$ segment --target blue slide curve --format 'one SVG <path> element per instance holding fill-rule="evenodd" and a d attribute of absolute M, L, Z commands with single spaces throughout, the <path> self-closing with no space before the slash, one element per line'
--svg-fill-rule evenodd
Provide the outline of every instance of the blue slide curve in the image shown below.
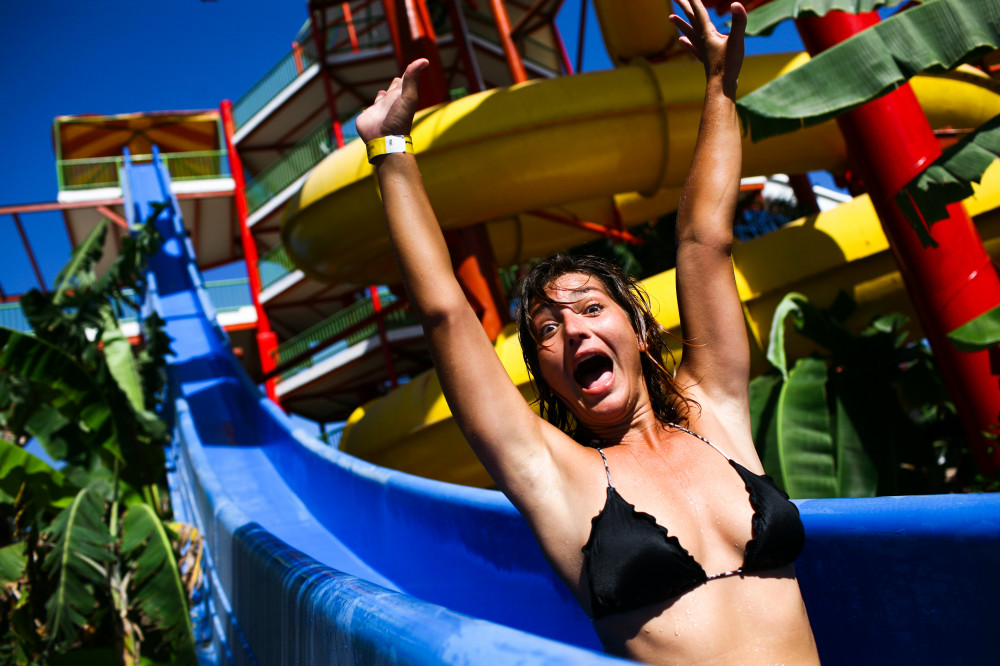
<path fill-rule="evenodd" d="M 295 429 L 279 408 L 262 396 L 237 363 L 205 291 L 162 165 L 130 165 L 127 159 L 122 178 L 130 224 L 146 218 L 158 202 L 171 202 L 156 218 L 165 243 L 151 263 L 146 308 L 159 312 L 173 341 L 169 368 L 174 436 L 169 456 L 171 492 L 178 519 L 197 525 L 205 538 L 207 587 L 202 604 L 204 640 L 223 663 L 252 664 L 544 664 L 595 664 L 621 661 L 602 654 L 588 619 L 549 569 L 524 521 L 500 493 L 445 484 L 378 467 L 339 452 Z M 1000 494 L 797 501 L 806 526 L 807 545 L 796 567 L 824 663 L 990 663 L 997 655 L 994 639 L 1000 588 Z"/>

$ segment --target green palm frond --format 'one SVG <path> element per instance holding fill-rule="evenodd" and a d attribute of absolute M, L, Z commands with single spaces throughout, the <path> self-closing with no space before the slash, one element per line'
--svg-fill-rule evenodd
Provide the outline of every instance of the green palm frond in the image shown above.
<path fill-rule="evenodd" d="M 109 223 L 107 219 L 102 219 L 81 244 L 74 249 L 70 260 L 58 274 L 55 281 L 53 303 L 60 306 L 64 297 L 68 290 L 75 288 L 87 287 L 95 281 L 93 269 L 102 256 L 105 239 Z"/>
<path fill-rule="evenodd" d="M 116 559 L 111 550 L 113 540 L 104 521 L 105 501 L 94 491 L 86 487 L 78 493 L 70 503 L 43 532 L 52 541 L 52 549 L 42 565 L 53 583 L 53 591 L 46 605 L 47 618 L 50 646 L 69 647 L 77 638 L 79 630 L 84 626 L 97 603 L 94 586 L 107 584 L 108 566 Z"/>
<path fill-rule="evenodd" d="M 24 573 L 27 563 L 27 558 L 25 550 L 26 544 L 23 542 L 17 542 L 0 548 L 0 583 L 16 582 Z"/>
<path fill-rule="evenodd" d="M 17 445 L 0 438 L 0 501 L 13 503 L 16 497 L 22 495 L 23 509 L 31 516 L 49 508 L 64 508 L 76 491 L 63 475 L 43 461 Z"/>
<path fill-rule="evenodd" d="M 115 457 L 121 456 L 116 435 L 119 429 L 115 412 L 93 377 L 70 356 L 56 346 L 32 336 L 9 329 L 0 328 L 0 375 L 18 385 L 22 395 L 28 395 L 29 400 L 20 405 L 14 404 L 8 413 L 17 412 L 15 422 L 7 421 L 6 426 L 15 433 L 22 427 L 38 439 L 53 458 L 70 460 L 84 465 L 102 450 Z M 10 398 L 16 403 L 17 395 Z"/>
<path fill-rule="evenodd" d="M 982 56 L 1000 46 L 1000 0 L 969 2 L 962 0 L 932 0 L 924 4 L 900 13 L 823 52 L 806 64 L 755 90 L 738 101 L 738 110 L 745 129 L 755 141 L 823 122 L 894 90 L 919 73 L 940 73 Z"/>
<path fill-rule="evenodd" d="M 170 538 L 162 522 L 148 505 L 136 504 L 129 507 L 123 522 L 122 553 L 133 562 L 134 573 L 135 597 L 146 623 L 163 631 L 166 641 L 170 643 L 174 652 L 172 663 L 195 663 L 195 658 L 193 631 L 187 609 L 187 594 L 174 555 Z"/>
<path fill-rule="evenodd" d="M 932 224 L 948 217 L 947 206 L 970 196 L 974 193 L 971 182 L 979 183 L 985 171 L 1000 155 L 1000 116 L 996 116 L 946 151 L 903 188 L 896 196 L 896 203 L 917 232 L 926 247 L 937 247 L 929 228 Z"/>
<path fill-rule="evenodd" d="M 904 0 L 773 0 L 749 13 L 746 34 L 754 36 L 761 35 L 769 35 L 777 25 L 784 21 L 802 16 L 812 16 L 821 17 L 834 10 L 855 14 L 873 11 L 882 7 L 894 7 Z"/>

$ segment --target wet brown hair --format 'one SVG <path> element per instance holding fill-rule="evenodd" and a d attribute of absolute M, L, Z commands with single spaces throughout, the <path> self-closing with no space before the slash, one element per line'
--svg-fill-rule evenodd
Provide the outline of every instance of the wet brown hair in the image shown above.
<path fill-rule="evenodd" d="M 542 377 L 537 350 L 538 341 L 530 316 L 533 306 L 539 302 L 556 304 L 546 291 L 557 278 L 569 273 L 579 273 L 596 279 L 609 297 L 625 311 L 638 341 L 645 341 L 646 349 L 640 357 L 642 373 L 656 418 L 661 423 L 687 424 L 692 400 L 685 396 L 664 364 L 666 358 L 675 367 L 673 355 L 664 340 L 664 335 L 671 335 L 653 318 L 648 295 L 638 281 L 622 272 L 617 266 L 599 257 L 556 254 L 535 265 L 521 282 L 516 313 L 519 340 L 524 358 L 537 395 L 540 415 L 581 443 L 589 442 L 594 436 L 575 417 Z"/>

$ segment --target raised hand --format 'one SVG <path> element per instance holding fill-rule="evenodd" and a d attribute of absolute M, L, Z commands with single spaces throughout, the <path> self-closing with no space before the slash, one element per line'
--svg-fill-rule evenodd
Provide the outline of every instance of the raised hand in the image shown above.
<path fill-rule="evenodd" d="M 679 40 L 705 67 L 707 78 L 722 77 L 723 92 L 732 98 L 735 94 L 737 79 L 744 55 L 744 35 L 747 22 L 747 14 L 745 8 L 739 3 L 735 2 L 731 4 L 732 26 L 729 36 L 719 33 L 713 24 L 701 0 L 674 0 L 684 13 L 688 20 L 674 13 L 668 18 L 678 29 L 682 35 Z"/>
<path fill-rule="evenodd" d="M 356 119 L 356 128 L 359 136 L 365 142 L 378 137 L 392 135 L 406 135 L 410 134 L 414 114 L 417 108 L 418 96 L 417 86 L 420 72 L 430 63 L 427 59 L 418 59 L 409 64 L 402 77 L 395 77 L 387 89 L 379 91 L 373 104 L 362 112 Z"/>

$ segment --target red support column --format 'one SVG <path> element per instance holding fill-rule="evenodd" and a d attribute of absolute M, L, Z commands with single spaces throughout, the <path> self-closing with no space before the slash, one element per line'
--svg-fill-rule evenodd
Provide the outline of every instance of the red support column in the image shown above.
<path fill-rule="evenodd" d="M 377 285 L 373 285 L 369 287 L 369 293 L 372 303 L 378 330 L 381 346 L 387 369 L 390 386 L 395 389 L 398 385 L 398 377 L 395 371 L 394 364 L 392 358 L 392 352 L 390 348 L 383 314 Z"/>
<path fill-rule="evenodd" d="M 244 194 L 245 186 L 242 164 L 233 142 L 235 127 L 232 114 L 232 104 L 230 100 L 224 100 L 220 107 L 227 151 L 232 175 L 235 184 L 234 197 L 252 299 L 256 314 L 257 341 L 262 373 L 267 374 L 275 368 L 276 362 L 277 336 L 271 329 L 265 312 L 259 299 L 261 285 L 258 268 L 258 255 L 256 246 L 247 222 L 248 212 Z M 276 379 L 272 378 L 265 382 L 266 395 L 277 404 L 280 404 L 276 391 Z"/>
<path fill-rule="evenodd" d="M 333 137 L 337 149 L 343 148 L 345 144 L 341 123 L 337 112 L 336 99 L 327 69 L 326 58 L 326 32 L 325 9 L 311 10 L 312 30 L 312 35 L 317 53 L 317 58 L 331 120 Z"/>
<path fill-rule="evenodd" d="M 975 227 L 961 202 L 948 207 L 950 218 L 934 224 L 930 231 L 940 247 L 925 248 L 894 202 L 894 195 L 941 152 L 940 148 L 909 84 L 837 118 L 846 142 L 853 167 L 861 177 L 875 207 L 916 310 L 925 331 L 981 469 L 988 472 L 1000 467 L 1000 448 L 989 453 L 992 443 L 983 432 L 999 433 L 1000 383 L 991 363 L 998 349 L 967 354 L 959 351 L 945 338 L 948 332 L 1000 304 L 1000 281 Z M 876 12 L 857 15 L 834 11 L 821 18 L 798 18 L 797 27 L 809 52 L 814 55 L 879 22 Z"/>
<path fill-rule="evenodd" d="M 452 230 L 444 233 L 450 251 L 456 275 L 467 299 L 474 309 L 490 339 L 495 341 L 504 326 L 510 319 L 509 312 L 500 285 L 498 268 L 485 225 L 479 224 Z"/>
<path fill-rule="evenodd" d="M 33 270 L 40 291 L 44 293 L 48 291 L 38 263 L 35 256 L 17 213 L 11 213 L 11 215 Z"/>
<path fill-rule="evenodd" d="M 510 22 L 503 0 L 489 0 L 509 69 L 514 83 L 522 83 L 527 81 L 528 77 L 520 55 L 513 40 Z"/>

